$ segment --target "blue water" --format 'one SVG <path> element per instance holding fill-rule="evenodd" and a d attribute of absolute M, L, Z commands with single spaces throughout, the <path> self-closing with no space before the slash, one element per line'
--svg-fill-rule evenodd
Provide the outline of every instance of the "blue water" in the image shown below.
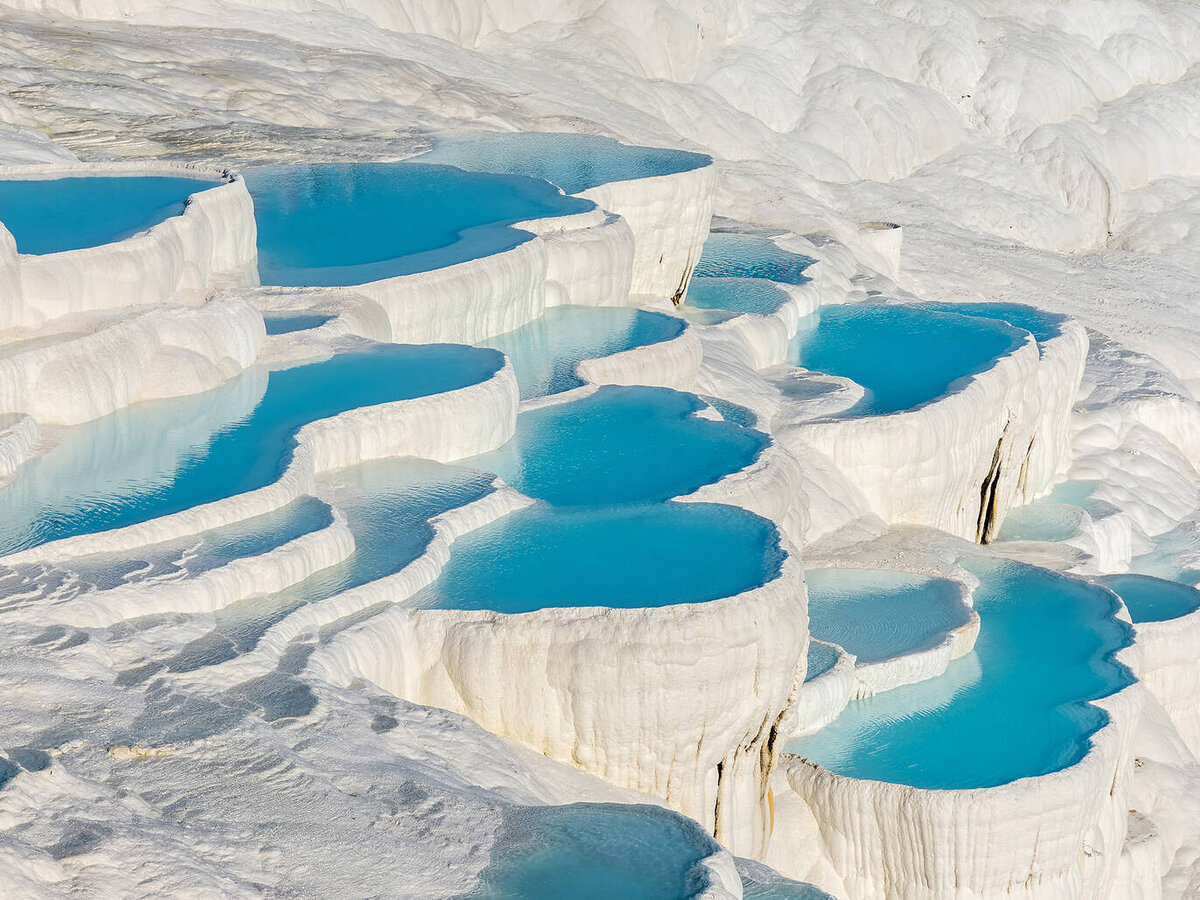
<path fill-rule="evenodd" d="M 507 613 L 521 613 L 549 607 L 588 607 L 641 608 L 705 602 L 734 595 L 763 584 L 777 576 L 784 556 L 772 523 L 742 509 L 725 505 L 669 502 L 644 506 L 562 509 L 539 504 L 502 518 L 457 540 L 452 546 L 450 559 L 438 580 L 419 601 L 420 605 L 457 609 L 487 609 Z"/>
<path fill-rule="evenodd" d="M 700 395 L 702 399 L 717 411 L 725 421 L 747 428 L 755 428 L 758 420 L 757 415 L 748 408 L 714 396 L 706 395 Z"/>
<path fill-rule="evenodd" d="M 500 450 L 468 461 L 472 466 L 494 472 L 523 493 L 561 507 L 653 502 L 684 495 L 752 463 L 770 440 L 763 434 L 731 423 L 700 418 L 693 414 L 705 406 L 696 396 L 663 388 L 636 386 L 605 386 L 583 399 L 528 411 L 518 417 L 516 436 Z"/>
<path fill-rule="evenodd" d="M 129 525 L 258 488 L 276 480 L 291 459 L 295 433 L 307 423 L 357 407 L 434 394 L 483 381 L 500 369 L 504 359 L 495 351 L 452 345 L 388 345 L 342 353 L 322 362 L 271 372 L 263 394 L 250 412 L 211 431 L 199 427 L 177 454 L 156 455 L 156 442 L 172 440 L 163 423 L 182 418 L 185 429 L 191 422 L 187 412 L 229 407 L 236 383 L 196 397 L 139 404 L 69 431 L 54 450 L 22 467 L 14 483 L 0 491 L 0 552 L 8 552 L 57 539 Z M 252 381 L 261 373 L 246 373 L 242 378 Z"/>
<path fill-rule="evenodd" d="M 468 173 L 451 167 L 408 163 L 372 164 L 335 163 L 250 169 L 244 174 L 254 202 L 258 233 L 259 271 L 263 284 L 298 286 L 352 285 L 438 268 L 508 250 L 532 238 L 531 233 L 509 226 L 521 221 L 580 212 L 592 208 L 591 202 L 565 196 L 544 181 L 514 176 Z"/>
<path fill-rule="evenodd" d="M 873 663 L 938 646 L 949 632 L 967 623 L 971 615 L 960 600 L 957 585 L 949 580 L 884 570 L 830 568 L 807 570 L 805 574 L 809 597 L 810 634 L 819 640 L 836 644 L 855 656 L 859 663 Z"/>
<path fill-rule="evenodd" d="M 693 272 L 695 278 L 754 278 L 789 284 L 802 284 L 812 280 L 803 272 L 816 261 L 809 257 L 782 249 L 770 238 L 762 235 L 721 232 L 711 233 L 704 246 L 701 257 Z"/>
<path fill-rule="evenodd" d="M 14 235 L 20 253 L 45 254 L 99 246 L 127 238 L 182 212 L 189 195 L 217 186 L 218 181 L 204 179 L 151 176 L 87 176 L 32 180 L 0 180 L 0 222 Z"/>
<path fill-rule="evenodd" d="M 1009 562 L 977 561 L 968 565 L 981 580 L 974 603 L 983 623 L 974 652 L 951 663 L 944 675 L 851 703 L 836 721 L 816 734 L 789 742 L 786 748 L 842 775 L 927 788 L 982 788 L 1058 771 L 1081 760 L 1090 746 L 1090 736 L 1108 721 L 1105 713 L 1085 701 L 1105 697 L 1134 682 L 1131 672 L 1112 658 L 1117 650 L 1131 643 L 1133 629 L 1115 619 L 1116 604 L 1110 594 L 1093 585 L 1044 570 Z"/>
<path fill-rule="evenodd" d="M 322 485 L 337 492 L 337 506 L 344 512 L 356 546 L 349 559 L 320 571 L 296 585 L 278 593 L 244 600 L 215 613 L 216 626 L 208 633 L 185 646 L 166 666 L 173 671 L 188 671 L 226 661 L 254 648 L 265 631 L 304 604 L 316 602 L 400 571 L 423 552 L 435 534 L 430 520 L 439 514 L 474 501 L 492 491 L 491 479 L 474 471 L 417 459 L 397 458 L 366 463 L 323 476 Z"/>
<path fill-rule="evenodd" d="M 1099 581 L 1119 595 L 1126 606 L 1134 623 L 1158 622 L 1176 619 L 1200 609 L 1200 590 L 1185 584 L 1138 574 L 1119 574 L 1102 577 Z"/>
<path fill-rule="evenodd" d="M 1044 342 L 1058 336 L 1068 317 L 1038 309 L 1024 304 L 979 302 L 967 303 L 923 302 L 916 305 L 920 308 L 1003 321 L 1017 328 L 1030 332 L 1038 342 Z"/>
<path fill-rule="evenodd" d="M 907 305 L 860 305 L 826 306 L 804 320 L 789 348 L 789 361 L 813 371 L 845 377 L 864 387 L 867 395 L 846 414 L 851 415 L 885 414 L 910 409 L 944 395 L 955 380 L 987 370 L 996 358 L 1015 348 L 1018 333 L 997 321 L 931 311 Z"/>
<path fill-rule="evenodd" d="M 503 133 L 499 134 L 481 134 L 465 140 L 439 140 L 432 151 L 415 158 L 419 161 L 450 165 L 473 171 L 514 174 L 546 180 L 558 186 L 567 194 L 575 194 L 606 183 L 672 174 L 697 169 L 711 164 L 711 157 L 686 151 L 624 145 L 610 138 L 570 133 Z"/>
<path fill-rule="evenodd" d="M 1078 534 L 1081 522 L 1080 510 L 1078 506 L 1056 503 L 1049 503 L 1044 498 L 1036 502 L 1012 509 L 1007 513 L 997 538 L 1001 541 L 1017 540 L 1047 542 L 1065 541 Z"/>
<path fill-rule="evenodd" d="M 839 655 L 835 649 L 825 644 L 810 640 L 807 651 L 807 665 L 805 681 L 811 681 L 829 671 L 836 665 Z"/>
<path fill-rule="evenodd" d="M 507 811 L 489 866 L 481 873 L 479 885 L 459 900 L 689 900 L 708 886 L 707 870 L 695 866 L 720 848 L 696 822 L 652 805 L 581 804 L 553 807 L 523 807 Z"/>
<path fill-rule="evenodd" d="M 561 306 L 547 309 L 542 316 L 521 328 L 492 338 L 480 344 L 501 351 L 510 358 L 515 369 L 523 399 L 559 393 L 583 385 L 574 371 L 580 361 L 602 357 L 637 347 L 659 343 L 677 337 L 687 324 L 674 316 L 628 308 Z"/>
<path fill-rule="evenodd" d="M 270 335 L 276 335 L 296 332 L 316 328 L 332 320 L 334 316 L 330 315 L 310 313 L 272 313 L 268 312 L 263 314 L 266 333 Z"/>
<path fill-rule="evenodd" d="M 789 295 L 771 282 L 756 278 L 696 277 L 691 280 L 685 300 L 685 307 L 698 310 L 769 315 L 777 311 Z"/>

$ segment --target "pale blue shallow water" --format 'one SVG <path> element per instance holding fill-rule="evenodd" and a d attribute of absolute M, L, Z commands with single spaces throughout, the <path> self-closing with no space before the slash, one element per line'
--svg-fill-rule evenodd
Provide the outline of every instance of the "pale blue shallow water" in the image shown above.
<path fill-rule="evenodd" d="M 542 316 L 519 329 L 492 338 L 480 344 L 503 352 L 513 363 L 523 399 L 559 393 L 584 384 L 575 374 L 576 365 L 583 360 L 599 358 L 637 347 L 659 343 L 680 336 L 687 324 L 674 316 L 628 308 L 608 307 L 560 306 L 547 309 Z"/>
<path fill-rule="evenodd" d="M 508 250 L 532 238 L 531 233 L 510 226 L 519 221 L 576 213 L 592 208 L 591 202 L 563 195 L 552 185 L 532 178 L 466 172 L 447 166 L 406 163 L 333 163 L 255 168 L 244 172 L 254 203 L 258 231 L 259 273 L 263 284 L 293 286 L 325 286 L 358 284 L 434 269 Z"/>
<path fill-rule="evenodd" d="M 987 370 L 996 358 L 1012 350 L 1018 334 L 1001 322 L 901 305 L 854 304 L 824 307 L 803 321 L 789 348 L 789 362 L 811 370 L 848 378 L 865 388 L 866 396 L 844 415 L 877 415 L 911 409 L 942 396 L 957 379 Z"/>
<path fill-rule="evenodd" d="M 711 233 L 704 245 L 701 257 L 693 272 L 694 278 L 751 278 L 798 285 L 812 280 L 803 272 L 816 261 L 809 257 L 782 249 L 772 240 L 764 235 L 723 232 Z"/>
<path fill-rule="evenodd" d="M 238 398 L 241 382 L 252 384 L 263 375 L 254 371 L 215 391 L 192 397 L 139 404 L 69 431 L 54 450 L 22 467 L 13 483 L 0 491 L 0 552 L 7 552 L 74 535 L 121 527 L 249 491 L 274 481 L 286 468 L 295 445 L 294 435 L 304 424 L 357 407 L 434 394 L 486 380 L 502 366 L 503 358 L 496 351 L 453 345 L 386 345 L 341 353 L 325 361 L 270 373 L 260 397 Z M 170 434 L 174 426 L 181 430 L 183 438 Z M 178 445 L 172 454 L 162 450 L 172 444 Z"/>
<path fill-rule="evenodd" d="M 606 183 L 672 174 L 696 169 L 710 164 L 712 160 L 706 155 L 679 150 L 624 145 L 610 138 L 579 134 L 526 132 L 521 133 L 482 134 L 466 139 L 444 139 L 437 142 L 433 150 L 413 159 L 417 161 L 451 165 L 472 171 L 515 174 L 546 180 L 558 186 L 567 194 L 575 194 Z"/>
<path fill-rule="evenodd" d="M 963 315 L 994 319 L 1006 322 L 1014 327 L 1030 332 L 1038 342 L 1044 342 L 1058 336 L 1068 317 L 1038 309 L 1024 304 L 979 302 L 967 303 L 923 302 L 915 305 L 920 308 Z"/>
<path fill-rule="evenodd" d="M 873 663 L 938 646 L 949 632 L 969 622 L 969 613 L 960 600 L 956 584 L 948 580 L 885 570 L 829 568 L 807 570 L 805 574 L 809 597 L 810 635 L 820 640 L 836 644 L 856 656 L 859 663 Z"/>
<path fill-rule="evenodd" d="M 424 592 L 417 605 L 456 609 L 487 609 L 507 613 L 521 613 L 549 607 L 585 607 L 636 608 L 707 602 L 760 586 L 778 575 L 784 556 L 774 526 L 767 520 L 739 508 L 716 504 L 668 502 L 639 506 L 562 509 L 540 504 L 509 515 L 461 538 L 452 545 L 450 560 L 436 583 Z"/>
<path fill-rule="evenodd" d="M 653 805 L 581 804 L 552 807 L 523 807 L 507 811 L 489 866 L 481 873 L 479 885 L 459 900 L 689 900 L 708 886 L 705 870 L 695 870 L 696 864 L 720 848 L 695 822 Z"/>
<path fill-rule="evenodd" d="M 706 405 L 696 396 L 667 389 L 641 386 L 604 386 L 585 398 L 522 413 L 518 419 L 516 436 L 500 450 L 466 461 L 472 466 L 495 473 L 524 494 L 560 506 L 583 506 L 661 501 L 685 494 L 751 464 L 770 441 L 764 434 L 732 423 L 700 418 L 693 414 Z"/>
<path fill-rule="evenodd" d="M 221 182 L 205 179 L 153 176 L 89 176 L 34 180 L 0 180 L 0 222 L 14 235 L 19 253 L 44 254 L 93 247 L 122 240 L 183 212 L 186 200 L 191 194 L 217 186 Z"/>
<path fill-rule="evenodd" d="M 805 681 L 810 681 L 829 671 L 836 665 L 839 655 L 835 649 L 827 645 L 810 640 L 807 651 L 807 665 Z"/>
<path fill-rule="evenodd" d="M 983 622 L 974 652 L 951 663 L 944 675 L 851 703 L 835 722 L 811 736 L 789 742 L 785 748 L 839 774 L 930 789 L 984 788 L 1061 770 L 1081 760 L 1090 746 L 1090 736 L 1108 721 L 1105 713 L 1085 701 L 1107 696 L 1134 682 L 1131 671 L 1113 659 L 1115 652 L 1132 642 L 1132 627 L 1115 619 L 1116 604 L 1110 594 L 1092 584 L 1011 562 L 975 561 L 968 566 L 982 581 L 974 602 Z"/>
<path fill-rule="evenodd" d="M 1196 611 L 1200 606 L 1200 590 L 1185 584 L 1139 574 L 1119 574 L 1102 577 L 1099 581 L 1119 595 L 1125 604 L 1134 623 L 1158 622 L 1172 620 Z"/>
<path fill-rule="evenodd" d="M 335 317 L 331 315 L 312 313 L 264 313 L 263 318 L 267 335 L 277 335 L 312 329 L 331 321 Z"/>
<path fill-rule="evenodd" d="M 702 324 L 714 324 L 727 318 L 722 313 L 734 314 L 747 313 L 767 315 L 776 312 L 787 298 L 787 294 L 772 282 L 757 278 L 696 277 L 691 280 L 684 304 L 685 310 L 695 310 Z"/>

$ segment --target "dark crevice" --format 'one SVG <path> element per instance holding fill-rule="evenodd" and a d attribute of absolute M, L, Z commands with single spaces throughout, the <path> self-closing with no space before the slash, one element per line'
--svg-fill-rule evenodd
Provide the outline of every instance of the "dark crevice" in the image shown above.
<path fill-rule="evenodd" d="M 714 806 L 714 836 L 719 842 L 722 836 L 721 817 L 721 805 L 723 787 L 722 782 L 725 765 L 725 761 L 717 762 L 716 771 L 717 776 L 716 795 Z"/>
<path fill-rule="evenodd" d="M 996 513 L 996 495 L 1001 473 L 1001 461 L 1005 437 L 1009 423 L 1006 423 L 995 449 L 989 470 L 980 486 L 980 505 L 976 541 L 981 544 L 987 544 L 993 539 L 998 528 Z"/>

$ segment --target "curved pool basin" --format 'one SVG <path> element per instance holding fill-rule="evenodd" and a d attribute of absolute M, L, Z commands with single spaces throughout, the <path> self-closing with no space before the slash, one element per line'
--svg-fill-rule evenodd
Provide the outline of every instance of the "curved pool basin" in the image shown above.
<path fill-rule="evenodd" d="M 694 311 L 702 324 L 716 324 L 724 320 L 722 313 L 733 315 L 744 313 L 767 315 L 775 313 L 788 298 L 787 294 L 772 282 L 757 278 L 696 277 L 691 280 L 684 303 L 684 311 Z"/>
<path fill-rule="evenodd" d="M 518 379 L 522 399 L 550 395 L 581 386 L 584 382 L 576 376 L 576 367 L 581 361 L 603 357 L 634 348 L 663 342 L 679 336 L 686 327 L 686 322 L 674 316 L 625 307 L 558 306 L 549 308 L 537 319 L 518 329 L 492 338 L 477 345 L 498 349 L 511 359 Z"/>
<path fill-rule="evenodd" d="M 1129 573 L 1104 576 L 1097 580 L 1116 593 L 1124 602 L 1132 620 L 1136 624 L 1167 621 L 1179 618 L 1200 609 L 1200 590 L 1188 585 L 1146 575 Z"/>
<path fill-rule="evenodd" d="M 1067 316 L 1050 312 L 1026 305 L 1013 303 L 969 302 L 959 303 L 926 301 L 914 305 L 919 308 L 1002 321 L 1014 327 L 1030 332 L 1039 344 L 1058 336 L 1064 323 L 1068 321 Z"/>
<path fill-rule="evenodd" d="M 340 353 L 325 361 L 271 372 L 263 384 L 264 372 L 252 370 L 219 389 L 190 397 L 141 403 L 68 431 L 53 451 L 22 466 L 12 484 L 0 490 L 0 554 L 67 537 L 130 525 L 259 488 L 279 478 L 292 458 L 296 432 L 304 425 L 354 408 L 441 393 L 485 381 L 503 366 L 503 357 L 495 351 L 455 345 L 400 345 L 388 344 Z M 239 396 L 247 386 L 253 390 L 249 397 Z"/>
<path fill-rule="evenodd" d="M 542 179 L 558 186 L 567 194 L 575 194 L 608 183 L 674 174 L 697 169 L 711 164 L 712 160 L 708 155 L 673 149 L 626 145 L 610 138 L 584 134 L 525 132 L 521 133 L 483 133 L 464 139 L 439 139 L 432 150 L 412 160 L 456 166 L 469 171 L 513 174 Z"/>
<path fill-rule="evenodd" d="M 566 806 L 522 807 L 505 810 L 504 824 L 491 853 L 491 862 L 480 875 L 480 885 L 459 900 L 688 900 L 699 895 L 708 885 L 708 870 L 698 864 L 721 848 L 696 822 L 656 806 L 602 803 L 580 803 Z"/>
<path fill-rule="evenodd" d="M 511 514 L 460 538 L 452 545 L 450 559 L 437 582 L 415 599 L 416 605 L 448 609 L 484 609 L 507 613 L 522 613 L 552 607 L 644 608 L 707 602 L 742 593 L 777 578 L 785 556 L 775 527 L 767 520 L 739 508 L 717 504 L 671 502 L 641 506 L 562 509 L 539 504 Z"/>
<path fill-rule="evenodd" d="M 836 649 L 824 643 L 810 639 L 807 650 L 807 664 L 805 682 L 809 682 L 831 670 L 836 664 L 840 656 Z"/>
<path fill-rule="evenodd" d="M 809 601 L 810 634 L 818 640 L 836 644 L 855 656 L 859 663 L 875 663 L 939 646 L 949 633 L 970 622 L 970 612 L 962 601 L 959 586 L 950 580 L 889 570 L 831 568 L 805 570 Z"/>
<path fill-rule="evenodd" d="M 14 236 L 19 253 L 46 254 L 94 247 L 122 240 L 183 213 L 188 196 L 224 183 L 215 179 L 136 175 L 90 175 L 32 179 L 0 179 L 0 223 Z"/>
<path fill-rule="evenodd" d="M 244 173 L 253 200 L 258 233 L 259 271 L 262 284 L 288 286 L 333 286 L 359 284 L 439 268 L 506 251 L 532 238 L 532 233 L 510 226 L 521 221 L 578 213 L 594 208 L 590 202 L 564 195 L 547 182 L 516 176 L 473 173 L 446 166 L 406 163 L 332 163 L 251 168 Z"/>
<path fill-rule="evenodd" d="M 767 435 L 729 422 L 706 419 L 694 415 L 706 405 L 694 395 L 663 388 L 639 386 L 604 386 L 582 399 L 531 410 L 518 416 L 516 436 L 500 450 L 469 460 L 470 465 L 495 473 L 524 494 L 560 506 L 584 506 L 661 501 L 686 494 L 751 464 L 769 443 Z"/>
<path fill-rule="evenodd" d="M 1117 619 L 1114 597 L 1101 587 L 1018 563 L 976 560 L 967 565 L 981 580 L 974 602 L 983 622 L 974 651 L 950 663 L 944 675 L 851 703 L 835 721 L 815 734 L 789 742 L 785 750 L 809 759 L 838 774 L 929 789 L 984 788 L 1058 771 L 1080 761 L 1088 751 L 1091 736 L 1107 722 L 1107 714 L 1087 701 L 1105 697 L 1133 683 L 1133 674 L 1115 659 L 1116 652 L 1132 642 L 1132 628 Z"/>
<path fill-rule="evenodd" d="M 803 320 L 788 349 L 789 362 L 813 371 L 848 378 L 865 388 L 865 396 L 843 415 L 856 416 L 885 414 L 911 409 L 943 396 L 957 379 L 985 371 L 999 357 L 1020 346 L 1020 333 L 999 321 L 899 305 L 854 304 L 825 307 Z"/>
<path fill-rule="evenodd" d="M 263 316 L 266 334 L 271 335 L 287 334 L 316 328 L 332 320 L 335 316 L 325 314 L 297 312 L 264 312 Z"/>
<path fill-rule="evenodd" d="M 710 234 L 704 245 L 701 257 L 693 272 L 694 278 L 718 278 L 761 279 L 788 284 L 799 285 L 812 280 L 803 272 L 816 261 L 812 258 L 783 249 L 767 236 L 753 233 L 715 232 Z"/>

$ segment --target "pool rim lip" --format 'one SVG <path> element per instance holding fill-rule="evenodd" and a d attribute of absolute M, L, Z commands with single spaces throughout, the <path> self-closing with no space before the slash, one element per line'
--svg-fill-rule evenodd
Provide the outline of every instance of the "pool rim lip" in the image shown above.
<path fill-rule="evenodd" d="M 215 190 L 240 184 L 246 189 L 243 177 L 232 168 L 215 163 L 196 163 L 166 160 L 120 160 L 104 162 L 58 162 L 23 165 L 0 165 L 0 181 L 52 181 L 73 178 L 102 177 L 187 177 L 213 181 L 212 186 L 192 192 L 185 198 L 183 211 L 118 240 L 82 247 L 40 254 L 17 252 L 18 260 L 32 259 L 47 260 L 76 259 L 147 239 L 176 220 L 195 214 L 194 209 L 197 197 L 211 195 Z M 0 229 L 11 235 L 0 219 Z"/>

